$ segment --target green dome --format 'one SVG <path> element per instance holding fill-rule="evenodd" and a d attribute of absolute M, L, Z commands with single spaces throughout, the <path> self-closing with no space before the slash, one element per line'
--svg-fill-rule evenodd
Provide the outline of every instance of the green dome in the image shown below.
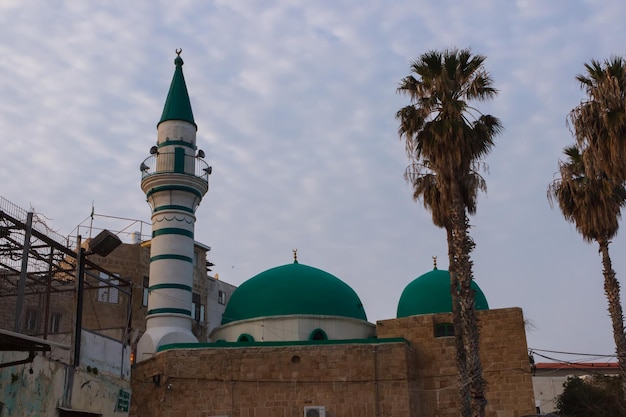
<path fill-rule="evenodd" d="M 444 270 L 435 269 L 419 277 L 410 283 L 404 290 L 398 303 L 397 318 L 417 315 L 452 312 L 452 299 L 450 291 L 450 275 L 448 271 Z M 476 310 L 489 310 L 488 301 L 479 287 L 474 280 L 470 285 L 475 292 L 475 302 Z"/>
<path fill-rule="evenodd" d="M 347 317 L 363 320 L 367 320 L 363 306 L 359 298 L 352 288 L 336 277 L 324 271 L 308 266 L 300 264 L 296 262 L 267 270 L 257 275 L 245 282 L 234 291 L 227 305 L 222 318 L 222 324 L 259 317 L 290 315 L 318 315 Z"/>

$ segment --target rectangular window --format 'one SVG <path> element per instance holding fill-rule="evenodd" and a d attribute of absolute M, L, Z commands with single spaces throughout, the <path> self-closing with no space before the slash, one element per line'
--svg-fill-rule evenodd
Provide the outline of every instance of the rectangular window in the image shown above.
<path fill-rule="evenodd" d="M 35 308 L 28 308 L 26 311 L 25 331 L 30 333 L 34 332 L 38 330 L 39 320 L 39 313 L 37 309 Z"/>
<path fill-rule="evenodd" d="M 98 298 L 98 302 L 117 304 L 119 300 L 119 289 L 111 285 L 119 285 L 119 280 L 112 277 L 105 273 L 100 272 L 100 277 L 101 281 L 99 281 Z"/>
<path fill-rule="evenodd" d="M 202 320 L 201 319 L 201 312 L 202 308 L 201 303 L 201 298 L 199 293 L 193 293 L 192 298 L 192 314 L 194 315 L 194 319 L 197 321 L 204 321 Z"/>
<path fill-rule="evenodd" d="M 226 304 L 226 293 L 223 291 L 219 290 L 218 293 L 218 303 L 224 305 Z"/>
<path fill-rule="evenodd" d="M 116 407 L 115 411 L 118 412 L 128 412 L 130 407 L 130 392 L 120 389 L 118 394 L 118 398 L 116 403 Z"/>
<path fill-rule="evenodd" d="M 52 313 L 50 317 L 50 321 L 49 332 L 52 333 L 58 333 L 60 332 L 61 324 L 62 313 Z"/>
<path fill-rule="evenodd" d="M 142 306 L 144 307 L 148 306 L 149 283 L 149 277 L 145 276 L 143 278 L 143 283 L 142 290 L 143 288 L 142 299 Z"/>
<path fill-rule="evenodd" d="M 454 327 L 452 323 L 440 323 L 435 325 L 434 331 L 435 335 L 436 338 L 443 337 L 447 337 L 454 336 Z"/>

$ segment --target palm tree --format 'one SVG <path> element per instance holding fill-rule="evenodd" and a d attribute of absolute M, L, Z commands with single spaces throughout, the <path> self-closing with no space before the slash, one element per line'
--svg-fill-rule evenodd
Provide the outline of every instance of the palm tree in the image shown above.
<path fill-rule="evenodd" d="M 579 149 L 583 149 L 584 176 L 595 181 L 603 181 L 599 185 L 610 191 L 616 190 L 615 198 L 619 198 L 626 179 L 626 63 L 623 58 L 615 56 L 603 61 L 592 60 L 585 64 L 586 73 L 577 75 L 576 79 L 588 97 L 568 114 L 568 123 L 572 129 Z M 606 208 L 598 207 L 598 211 L 611 218 L 605 221 L 611 226 L 606 230 L 590 230 L 596 233 L 600 240 L 584 237 L 591 236 L 588 231 L 579 230 L 586 240 L 597 240 L 602 256 L 605 291 L 609 304 L 609 309 L 624 388 L 624 394 L 626 398 L 626 346 L 622 310 L 619 295 L 619 283 L 615 278 L 615 273 L 612 268 L 608 250 L 609 239 L 617 232 L 617 222 L 620 215 L 619 209 L 615 214 Z M 612 204 L 622 203 L 621 200 Z M 602 232 L 609 237 L 602 236 Z"/>
<path fill-rule="evenodd" d="M 555 179 L 548 187 L 548 197 L 551 204 L 557 202 L 566 220 L 575 224 L 577 230 L 587 242 L 597 242 L 602 259 L 605 292 L 608 302 L 621 377 L 626 377 L 626 336 L 624 332 L 624 321 L 620 298 L 620 285 L 612 266 L 609 250 L 610 240 L 617 234 L 622 207 L 626 206 L 626 190 L 622 182 L 612 180 L 605 174 L 591 174 L 586 161 L 592 160 L 589 154 L 591 148 L 585 148 L 581 151 L 577 146 L 571 146 L 563 150 L 568 160 L 559 162 L 559 168 L 560 178 Z M 626 384 L 623 388 L 626 398 Z"/>
<path fill-rule="evenodd" d="M 595 59 L 585 64 L 586 74 L 579 74 L 576 78 L 587 95 L 587 99 L 571 111 L 568 117 L 568 122 L 573 129 L 574 136 L 579 146 L 588 147 L 594 152 L 587 153 L 586 169 L 596 170 L 602 172 L 609 177 L 626 181 L 626 62 L 620 57 L 613 57 L 601 63 Z"/>
<path fill-rule="evenodd" d="M 462 416 L 467 417 L 485 416 L 485 385 L 479 353 L 479 334 L 474 302 L 474 294 L 470 287 L 473 278 L 470 254 L 475 245 L 469 234 L 468 214 L 475 213 L 477 191 L 484 188 L 484 183 L 477 173 L 480 160 L 490 152 L 494 138 L 501 130 L 500 121 L 495 117 L 482 114 L 469 105 L 471 101 L 485 101 L 494 97 L 498 92 L 492 86 L 492 79 L 483 67 L 485 56 L 472 55 L 470 49 L 442 51 L 428 51 L 411 64 L 412 74 L 402 79 L 397 92 L 410 96 L 410 104 L 397 112 L 396 117 L 400 122 L 398 133 L 405 141 L 405 147 L 410 164 L 404 177 L 414 186 L 414 197 L 422 198 L 427 209 L 432 212 L 434 224 L 447 230 L 454 322 Z"/>

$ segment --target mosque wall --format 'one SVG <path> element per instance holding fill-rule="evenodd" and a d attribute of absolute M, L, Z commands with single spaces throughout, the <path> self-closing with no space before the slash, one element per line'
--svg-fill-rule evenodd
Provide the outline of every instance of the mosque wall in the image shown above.
<path fill-rule="evenodd" d="M 302 417 L 305 407 L 324 406 L 328 417 L 364 417 L 373 416 L 413 417 L 418 415 L 416 399 L 411 393 L 410 381 L 414 378 L 415 354 L 407 342 L 397 339 L 389 342 L 378 342 L 334 344 L 329 343 L 259 347 L 173 349 L 158 353 L 155 357 L 137 364 L 133 372 L 133 398 L 130 415 L 138 417 L 151 416 L 169 417 L 188 416 L 273 417 Z"/>
<path fill-rule="evenodd" d="M 478 311 L 480 330 L 480 345 L 481 357 L 485 378 L 488 384 L 486 394 L 488 401 L 486 412 L 487 417 L 514 417 L 535 413 L 532 380 L 527 348 L 523 315 L 520 308 L 501 309 Z M 458 395 L 455 357 L 454 336 L 435 337 L 435 328 L 439 325 L 453 322 L 451 313 L 412 316 L 403 318 L 386 320 L 377 322 L 378 338 L 403 337 L 409 341 L 415 350 L 417 357 L 415 389 L 419 400 L 419 415 L 456 416 L 460 415 L 457 402 Z"/>

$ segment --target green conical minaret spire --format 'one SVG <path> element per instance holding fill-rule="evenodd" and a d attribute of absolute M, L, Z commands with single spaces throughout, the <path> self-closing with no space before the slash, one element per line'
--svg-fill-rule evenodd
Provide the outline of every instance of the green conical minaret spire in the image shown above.
<path fill-rule="evenodd" d="M 195 125 L 193 114 L 187 89 L 182 69 L 184 63 L 182 58 L 180 57 L 181 49 L 176 50 L 177 56 L 174 62 L 175 62 L 176 68 L 170 87 L 159 124 L 167 120 L 180 120 L 189 122 Z"/>

